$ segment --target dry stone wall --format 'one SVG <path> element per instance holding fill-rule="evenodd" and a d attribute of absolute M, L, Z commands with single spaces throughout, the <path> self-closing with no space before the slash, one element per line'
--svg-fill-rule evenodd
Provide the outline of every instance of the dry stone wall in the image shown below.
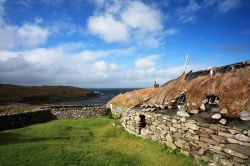
<path fill-rule="evenodd" d="M 57 119 L 66 119 L 71 118 L 75 119 L 84 118 L 98 117 L 110 114 L 110 110 L 107 109 L 106 106 L 101 104 L 99 105 L 95 104 L 97 105 L 93 105 L 75 106 L 53 106 L 48 108 L 51 112 L 56 118 Z"/>
<path fill-rule="evenodd" d="M 250 131 L 248 127 L 242 128 L 217 124 L 203 122 L 196 119 L 178 116 L 176 112 L 170 111 L 166 112 L 146 112 L 138 108 L 133 108 L 129 109 L 118 106 L 111 105 L 111 110 L 112 114 L 121 116 L 121 125 L 129 132 L 140 137 L 165 144 L 174 149 L 181 149 L 182 153 L 193 156 L 199 160 L 204 160 L 208 162 L 212 165 L 225 165 L 230 166 L 237 165 L 250 165 Z"/>
<path fill-rule="evenodd" d="M 71 119 L 85 118 L 98 117 L 110 114 L 110 110 L 105 107 L 107 106 L 103 105 L 84 105 L 80 106 L 68 105 L 66 106 L 60 105 L 58 106 L 52 106 L 42 107 L 35 111 L 31 112 L 18 113 L 14 114 L 4 115 L 0 115 L 0 131 L 3 130 L 9 129 L 18 128 L 37 123 L 47 122 L 52 120 L 59 119 L 64 119 L 73 118 Z"/>

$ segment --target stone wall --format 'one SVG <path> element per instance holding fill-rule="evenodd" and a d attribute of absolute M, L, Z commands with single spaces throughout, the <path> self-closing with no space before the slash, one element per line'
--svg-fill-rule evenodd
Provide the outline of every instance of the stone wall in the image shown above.
<path fill-rule="evenodd" d="M 105 107 L 107 106 L 103 105 L 84 105 L 80 106 L 68 105 L 66 106 L 52 106 L 42 107 L 35 111 L 31 112 L 18 113 L 14 114 L 4 115 L 0 115 L 0 131 L 3 130 L 9 129 L 18 128 L 33 124 L 39 123 L 46 122 L 57 119 L 62 119 L 73 118 L 71 119 L 85 118 L 98 117 L 110 114 L 110 110 Z"/>
<path fill-rule="evenodd" d="M 125 109 L 122 107 L 112 105 L 111 110 L 112 114 L 121 116 L 121 122 L 123 127 L 129 132 L 140 137 L 165 144 L 174 149 L 179 148 L 182 153 L 193 156 L 199 160 L 204 160 L 208 162 L 212 165 L 225 165 L 229 166 L 236 165 L 250 165 L 250 133 L 249 126 L 242 128 L 233 126 L 210 123 L 207 123 L 191 117 L 189 118 L 183 117 L 176 115 L 176 111 L 172 111 L 146 112 L 139 108 Z M 145 123 L 142 121 L 145 117 Z"/>
<path fill-rule="evenodd" d="M 99 105 L 95 104 L 97 105 L 93 105 L 75 106 L 52 106 L 48 108 L 51 112 L 56 118 L 57 119 L 63 119 L 74 118 L 72 119 L 85 118 L 98 117 L 110 114 L 110 110 L 105 107 L 107 106 L 103 105 Z"/>

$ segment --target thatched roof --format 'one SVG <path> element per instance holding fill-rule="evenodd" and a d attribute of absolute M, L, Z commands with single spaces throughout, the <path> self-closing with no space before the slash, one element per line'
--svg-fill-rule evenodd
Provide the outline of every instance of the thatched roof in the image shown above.
<path fill-rule="evenodd" d="M 219 108 L 226 108 L 229 116 L 236 116 L 240 112 L 244 110 L 250 111 L 250 61 L 249 61 L 239 63 L 220 67 L 213 68 L 209 70 L 205 70 L 196 72 L 192 72 L 185 74 L 174 80 L 168 82 L 159 88 L 151 88 L 134 91 L 119 95 L 112 99 L 110 103 L 121 105 L 131 106 L 144 103 L 148 103 L 150 105 L 161 105 L 161 106 L 174 104 L 170 102 L 182 95 L 185 95 L 187 107 L 189 111 L 193 109 L 199 109 L 203 101 L 210 95 L 214 95 L 219 97 Z"/>

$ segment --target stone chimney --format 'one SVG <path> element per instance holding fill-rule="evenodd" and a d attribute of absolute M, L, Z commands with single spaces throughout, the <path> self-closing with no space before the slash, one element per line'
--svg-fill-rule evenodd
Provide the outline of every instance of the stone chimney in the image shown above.
<path fill-rule="evenodd" d="M 153 88 L 158 88 L 159 86 L 160 85 L 155 82 L 157 81 L 154 81 Z"/>

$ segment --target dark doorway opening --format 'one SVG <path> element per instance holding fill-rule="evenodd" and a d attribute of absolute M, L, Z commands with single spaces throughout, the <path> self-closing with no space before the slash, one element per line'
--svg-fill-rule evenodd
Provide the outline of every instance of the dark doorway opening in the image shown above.
<path fill-rule="evenodd" d="M 140 115 L 140 127 L 142 128 L 146 127 L 146 120 L 145 115 Z"/>

